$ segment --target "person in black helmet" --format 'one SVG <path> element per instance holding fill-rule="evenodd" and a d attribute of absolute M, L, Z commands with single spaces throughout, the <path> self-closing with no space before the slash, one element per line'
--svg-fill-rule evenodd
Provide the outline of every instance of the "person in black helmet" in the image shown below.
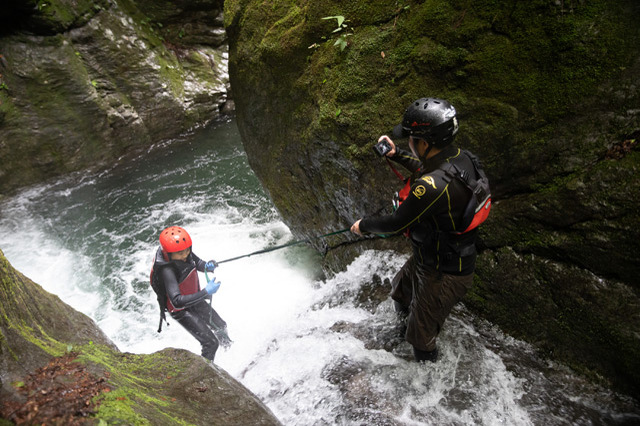
<path fill-rule="evenodd" d="M 388 136 L 381 136 L 379 143 L 386 142 L 388 151 L 385 155 L 413 173 L 406 187 L 406 198 L 400 196 L 400 202 L 393 214 L 377 217 L 365 217 L 352 224 L 351 231 L 356 234 L 370 233 L 391 235 L 405 233 L 411 242 L 413 254 L 393 279 L 391 296 L 398 311 L 408 315 L 405 339 L 412 345 L 415 359 L 419 361 L 436 361 L 438 353 L 436 340 L 446 318 L 455 304 L 461 300 L 472 284 L 476 257 L 475 243 L 478 229 L 469 225 L 469 207 L 473 199 L 471 181 L 473 185 L 483 177 L 488 192 L 488 183 L 476 157 L 452 144 L 458 129 L 456 110 L 448 101 L 434 98 L 422 98 L 412 102 L 404 114 L 402 123 L 394 128 L 393 137 L 409 137 L 410 152 L 400 149 Z"/>

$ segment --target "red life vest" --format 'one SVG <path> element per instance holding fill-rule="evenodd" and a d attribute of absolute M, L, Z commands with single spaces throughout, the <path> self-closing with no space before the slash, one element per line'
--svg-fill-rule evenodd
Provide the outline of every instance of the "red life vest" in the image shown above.
<path fill-rule="evenodd" d="M 194 268 L 188 275 L 179 285 L 180 293 L 183 295 L 187 295 L 197 293 L 200 289 L 199 280 L 197 272 L 197 269 Z M 171 313 L 183 310 L 185 308 L 174 308 L 167 294 L 167 310 Z"/>
<path fill-rule="evenodd" d="M 405 184 L 402 189 L 394 194 L 393 204 L 394 210 L 397 210 L 402 203 L 406 200 L 409 195 L 411 189 L 412 183 L 411 178 L 405 178 Z M 410 238 L 410 230 L 407 228 L 404 232 L 405 237 Z"/>
<path fill-rule="evenodd" d="M 475 200 L 470 201 L 468 208 L 473 209 L 473 214 L 472 219 L 468 227 L 460 233 L 465 233 L 471 231 L 477 227 L 486 220 L 490 212 L 491 206 L 491 198 L 489 194 L 483 201 L 479 202 Z M 469 215 L 472 213 L 470 211 Z M 467 214 L 464 216 L 467 217 Z"/>
<path fill-rule="evenodd" d="M 397 197 L 397 204 L 396 208 L 400 206 L 407 198 L 409 195 L 411 189 L 412 183 L 411 179 L 407 177 L 405 184 L 401 190 L 397 192 L 396 199 Z"/>

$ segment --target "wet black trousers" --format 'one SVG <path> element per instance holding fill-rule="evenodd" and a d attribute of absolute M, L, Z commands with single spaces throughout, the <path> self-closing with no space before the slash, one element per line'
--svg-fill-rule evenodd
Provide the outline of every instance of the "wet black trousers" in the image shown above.
<path fill-rule="evenodd" d="M 392 288 L 391 297 L 396 303 L 397 310 L 408 313 L 405 338 L 413 346 L 416 359 L 425 360 L 435 357 L 436 339 L 445 321 L 452 309 L 464 296 L 473 283 L 473 273 L 466 275 L 453 275 L 445 273 L 441 273 L 432 267 L 421 265 L 412 255 L 392 280 Z"/>
<path fill-rule="evenodd" d="M 219 342 L 212 330 L 226 329 L 226 323 L 210 305 L 208 302 L 204 300 L 193 306 L 177 312 L 171 313 L 172 318 L 179 322 L 185 329 L 199 341 L 202 347 L 202 356 L 213 361 L 217 350 L 219 346 Z"/>

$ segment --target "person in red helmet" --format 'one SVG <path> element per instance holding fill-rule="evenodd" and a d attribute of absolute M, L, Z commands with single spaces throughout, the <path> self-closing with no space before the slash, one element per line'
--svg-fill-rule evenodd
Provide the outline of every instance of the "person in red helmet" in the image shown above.
<path fill-rule="evenodd" d="M 197 272 L 213 272 L 218 264 L 213 260 L 206 262 L 202 260 L 192 252 L 192 239 L 185 229 L 177 226 L 170 226 L 162 231 L 159 238 L 160 244 L 155 257 L 151 275 L 151 283 L 158 295 L 161 311 L 161 325 L 165 310 L 200 342 L 202 349 L 202 356 L 213 362 L 217 350 L 221 344 L 227 348 L 231 343 L 227 333 L 227 324 L 212 307 L 207 301 L 220 288 L 220 282 L 216 282 L 215 277 L 207 283 L 205 288 L 201 290 Z"/>
<path fill-rule="evenodd" d="M 489 183 L 476 155 L 452 145 L 458 129 L 456 110 L 448 101 L 436 98 L 421 98 L 411 103 L 405 111 L 402 122 L 394 130 L 394 137 L 409 137 L 410 152 L 399 148 L 388 136 L 382 136 L 375 147 L 376 152 L 401 165 L 413 174 L 396 200 L 393 214 L 382 216 L 371 216 L 355 221 L 350 230 L 356 234 L 371 233 L 382 235 L 405 234 L 411 243 L 413 254 L 393 279 L 391 295 L 397 310 L 407 316 L 405 338 L 412 346 L 416 361 L 436 361 L 438 354 L 436 339 L 450 311 L 472 285 L 476 259 L 476 240 L 479 226 L 487 217 L 491 206 Z"/>

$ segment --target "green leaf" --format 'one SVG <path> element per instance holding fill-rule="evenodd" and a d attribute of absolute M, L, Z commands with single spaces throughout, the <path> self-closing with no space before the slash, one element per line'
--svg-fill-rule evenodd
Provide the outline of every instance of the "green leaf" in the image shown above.
<path fill-rule="evenodd" d="M 341 51 L 343 51 L 347 46 L 347 44 L 346 37 L 342 36 L 344 37 L 340 37 L 334 44 L 334 46 L 339 46 Z"/>
<path fill-rule="evenodd" d="M 332 19 L 336 19 L 337 21 L 337 25 L 340 27 L 343 23 L 345 19 L 344 16 L 327 16 L 320 19 L 327 20 Z"/>
<path fill-rule="evenodd" d="M 338 117 L 341 113 L 341 109 L 339 108 L 338 108 L 335 113 L 335 116 Z"/>

